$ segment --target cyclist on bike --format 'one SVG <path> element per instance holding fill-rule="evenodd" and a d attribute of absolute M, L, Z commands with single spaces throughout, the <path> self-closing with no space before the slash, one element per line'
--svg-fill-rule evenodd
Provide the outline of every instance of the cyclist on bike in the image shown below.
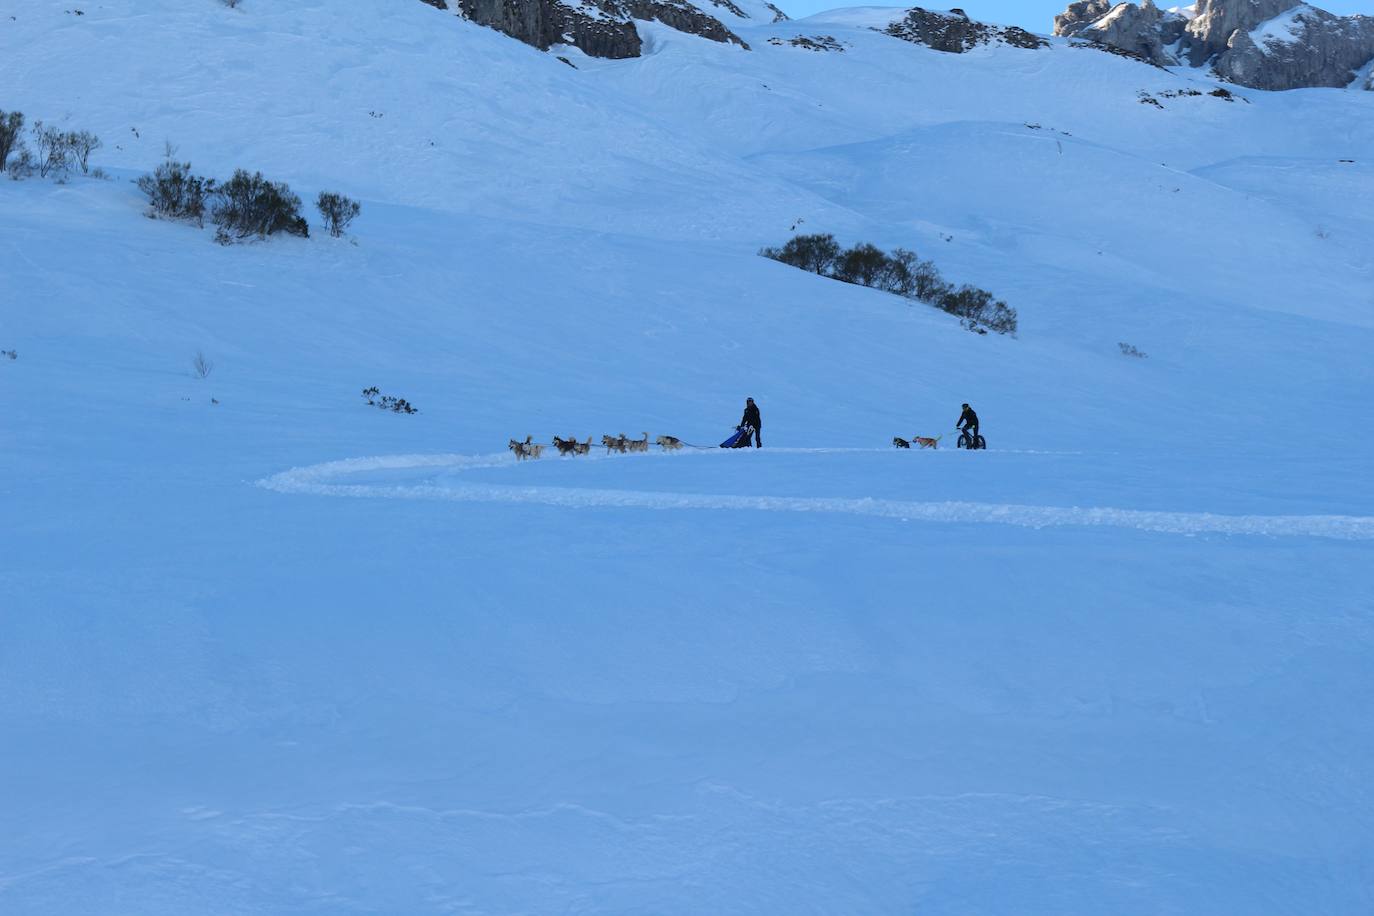
<path fill-rule="evenodd" d="M 968 434 L 971 441 L 976 443 L 978 439 L 979 423 L 978 416 L 968 403 L 962 403 L 962 412 L 956 425 L 958 429 Z"/>

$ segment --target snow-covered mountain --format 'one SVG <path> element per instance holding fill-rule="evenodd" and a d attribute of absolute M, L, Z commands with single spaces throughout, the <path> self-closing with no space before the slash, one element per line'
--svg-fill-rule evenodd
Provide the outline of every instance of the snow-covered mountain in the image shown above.
<path fill-rule="evenodd" d="M 1374 59 L 1374 16 L 1337 16 L 1306 3 L 1289 0 L 1201 0 L 1189 7 L 1162 10 L 1151 0 L 1134 3 L 1111 0 L 1077 0 L 1054 20 L 1055 35 L 1081 38 L 1134 55 L 1161 66 L 1207 67 L 1224 79 L 1252 88 L 1279 90 L 1309 87 L 1371 88 L 1366 70 Z"/>
<path fill-rule="evenodd" d="M 0 109 L 101 138 L 88 174 L 0 182 L 0 913 L 12 914 L 363 913 L 1368 913 L 1374 906 L 1371 700 L 1374 359 L 1374 94 L 1323 89 L 1268 93 L 943 13 L 861 7 L 776 23 L 764 4 L 694 6 L 739 40 L 715 40 L 622 5 L 595 8 L 638 55 L 600 57 L 575 28 L 531 43 L 417 0 L 107 0 L 78 6 L 11 0 L 0 14 Z M 306 199 L 337 190 L 362 203 L 347 238 L 285 236 L 221 246 L 212 226 L 152 218 L 135 181 L 163 161 L 168 143 L 204 177 L 258 170 Z M 945 311 L 757 256 L 804 232 L 914 251 L 953 284 L 983 287 L 1019 312 L 1018 336 L 971 333 Z M 705 448 L 515 461 L 508 440 L 645 432 Z M 720 451 L 748 395 L 762 406 L 764 449 Z M 952 449 L 961 403 L 977 408 L 988 451 Z M 419 407 L 413 416 L 379 411 L 358 395 L 372 385 Z M 935 449 L 891 447 L 916 435 L 943 438 Z"/>

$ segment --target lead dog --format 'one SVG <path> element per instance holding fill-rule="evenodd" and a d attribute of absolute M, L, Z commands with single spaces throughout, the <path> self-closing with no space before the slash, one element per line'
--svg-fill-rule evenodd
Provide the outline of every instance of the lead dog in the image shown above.
<path fill-rule="evenodd" d="M 911 445 L 909 441 L 900 437 L 893 437 L 893 446 L 899 449 L 909 449 Z"/>
<path fill-rule="evenodd" d="M 524 442 L 518 442 L 513 439 L 509 440 L 509 447 L 514 453 L 517 460 L 524 460 L 530 458 L 539 459 L 545 446 L 532 443 L 532 436 L 528 436 Z"/>
<path fill-rule="evenodd" d="M 659 435 L 655 440 L 657 445 L 661 447 L 664 451 L 677 450 L 683 448 L 683 442 L 675 437 L 663 435 Z"/>

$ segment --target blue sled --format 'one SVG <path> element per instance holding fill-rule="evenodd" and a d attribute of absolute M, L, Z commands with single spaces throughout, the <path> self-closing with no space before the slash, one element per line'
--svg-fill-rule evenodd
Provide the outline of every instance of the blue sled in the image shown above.
<path fill-rule="evenodd" d="M 751 444 L 754 430 L 748 426 L 737 427 L 737 431 L 726 440 L 720 444 L 720 448 L 748 448 Z"/>

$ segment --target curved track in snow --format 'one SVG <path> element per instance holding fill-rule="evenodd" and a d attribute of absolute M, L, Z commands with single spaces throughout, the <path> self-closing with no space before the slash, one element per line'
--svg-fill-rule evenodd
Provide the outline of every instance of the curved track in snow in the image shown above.
<path fill-rule="evenodd" d="M 1374 517 L 1323 515 L 1244 515 L 1138 510 L 1104 507 L 1066 507 L 948 501 L 909 501 L 868 498 L 691 494 L 660 491 L 546 486 L 348 483 L 351 475 L 430 469 L 451 473 L 517 464 L 510 456 L 499 454 L 480 456 L 433 454 L 381 456 L 340 460 L 288 470 L 256 482 L 258 486 L 281 493 L 370 498 L 521 503 L 578 508 L 610 507 L 656 510 L 750 510 L 770 512 L 816 512 L 883 517 L 910 521 L 1001 524 L 1034 528 L 1073 526 L 1125 528 L 1182 535 L 1210 534 L 1315 537 L 1344 540 L 1374 540 Z"/>

